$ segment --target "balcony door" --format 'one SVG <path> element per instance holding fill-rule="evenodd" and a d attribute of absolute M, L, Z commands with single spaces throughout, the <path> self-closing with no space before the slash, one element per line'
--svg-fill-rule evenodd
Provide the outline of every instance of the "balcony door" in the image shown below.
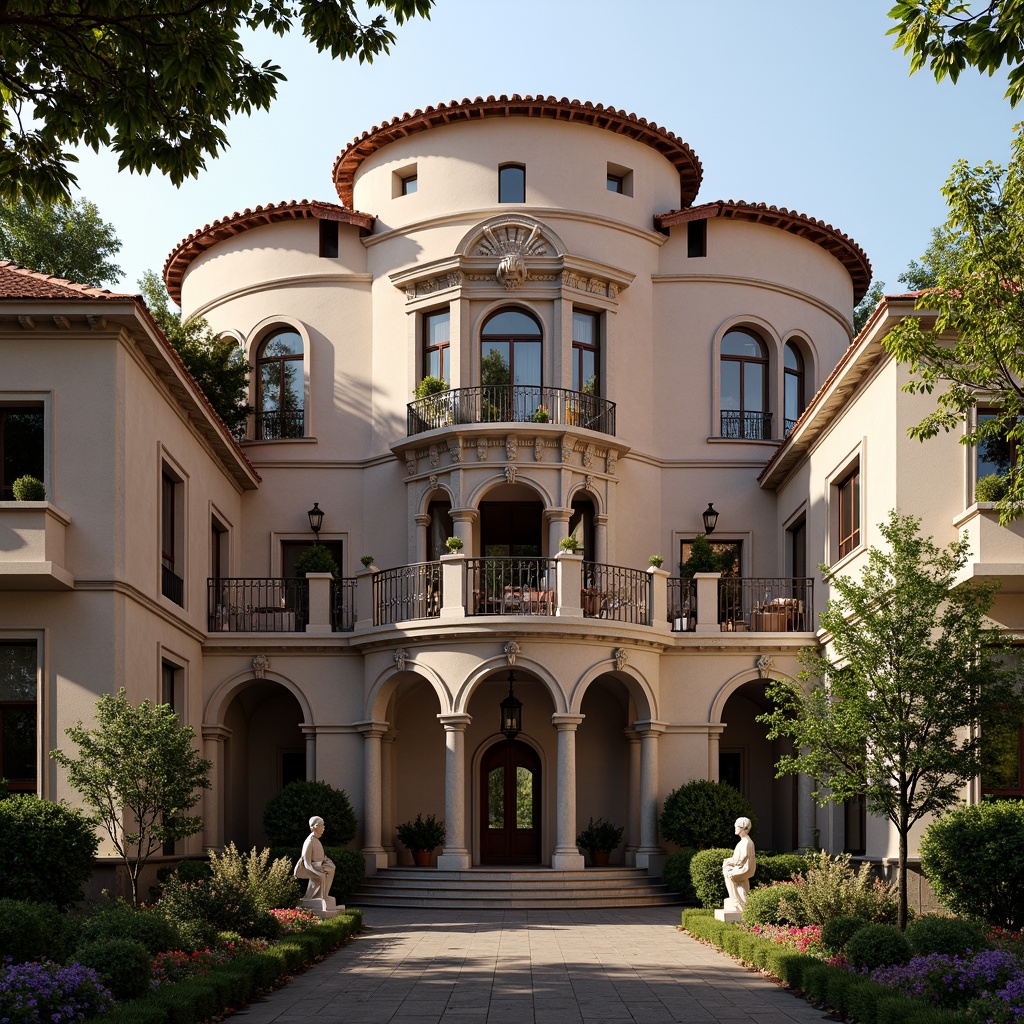
<path fill-rule="evenodd" d="M 480 859 L 482 864 L 534 864 L 540 862 L 541 846 L 541 769 L 539 757 L 531 747 L 522 742 L 501 740 L 488 749 L 482 758 L 480 771 L 481 819 Z"/>

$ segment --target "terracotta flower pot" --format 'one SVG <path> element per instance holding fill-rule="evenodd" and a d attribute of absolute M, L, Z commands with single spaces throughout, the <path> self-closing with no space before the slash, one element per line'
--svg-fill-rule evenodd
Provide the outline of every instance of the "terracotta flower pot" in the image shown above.
<path fill-rule="evenodd" d="M 597 867 L 606 867 L 609 865 L 610 857 L 610 851 L 591 851 L 591 856 L 592 866 Z"/>
<path fill-rule="evenodd" d="M 431 851 L 423 850 L 414 850 L 412 854 L 416 867 L 429 867 L 431 862 Z"/>

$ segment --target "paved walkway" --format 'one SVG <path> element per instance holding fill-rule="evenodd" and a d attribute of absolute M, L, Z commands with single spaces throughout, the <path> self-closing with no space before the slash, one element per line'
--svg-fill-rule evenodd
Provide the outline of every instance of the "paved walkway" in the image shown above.
<path fill-rule="evenodd" d="M 235 1017 L 239 1024 L 309 1024 L 335 1022 L 354 1024 L 569 1024 L 688 1022 L 740 1024 L 820 1024 L 823 1013 L 720 953 L 677 931 L 679 912 L 675 907 L 590 911 L 420 911 L 367 908 L 364 917 L 365 931 L 335 954 Z"/>

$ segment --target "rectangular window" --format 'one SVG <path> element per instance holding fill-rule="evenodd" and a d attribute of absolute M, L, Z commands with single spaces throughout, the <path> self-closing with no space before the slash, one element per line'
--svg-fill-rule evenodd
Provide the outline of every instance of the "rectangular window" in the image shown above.
<path fill-rule="evenodd" d="M 699 220 L 687 223 L 687 258 L 693 258 L 705 257 L 707 253 L 707 220 Z"/>
<path fill-rule="evenodd" d="M 866 801 L 862 794 L 843 801 L 844 827 L 844 852 L 853 855 L 863 855 L 866 848 Z"/>
<path fill-rule="evenodd" d="M 983 497 L 975 496 L 975 500 L 994 500 L 988 496 L 1006 489 L 1002 481 L 1007 481 L 1011 472 L 1017 469 L 1017 444 L 1002 434 L 984 440 L 975 447 L 975 486 L 984 479 L 992 477 L 1003 479 L 992 480 L 981 486 Z M 979 411 L 977 417 L 979 426 L 997 418 L 997 412 Z"/>
<path fill-rule="evenodd" d="M 37 705 L 37 646 L 35 641 L 0 641 L 0 777 L 7 779 L 11 792 L 36 793 L 38 780 L 37 723 L 38 714 Z"/>
<path fill-rule="evenodd" d="M 418 178 L 417 165 L 413 163 L 405 166 L 394 171 L 392 177 L 392 198 L 397 198 L 414 194 L 418 191 Z"/>
<path fill-rule="evenodd" d="M 796 579 L 804 579 L 807 575 L 806 538 L 806 521 L 802 519 L 787 530 L 787 549 L 790 577 Z"/>
<path fill-rule="evenodd" d="M 860 545 L 860 474 L 859 465 L 836 485 L 836 495 L 838 502 L 838 557 L 841 558 L 853 551 Z"/>
<path fill-rule="evenodd" d="M 599 394 L 600 332 L 600 321 L 599 314 L 585 311 L 573 310 L 572 343 L 573 377 L 572 390 L 593 395 Z"/>
<path fill-rule="evenodd" d="M 522 203 L 526 202 L 525 191 L 525 166 L 518 164 L 508 164 L 499 167 L 499 194 L 498 199 L 499 203 Z"/>
<path fill-rule="evenodd" d="M 300 554 L 313 544 L 309 541 L 282 541 L 282 570 L 281 575 L 283 579 L 292 579 L 297 577 L 295 566 Z M 340 571 L 344 571 L 343 550 L 343 542 L 339 540 L 326 540 L 320 539 L 319 544 L 327 549 L 333 558 Z"/>
<path fill-rule="evenodd" d="M 633 193 L 633 170 L 625 166 L 609 162 L 607 166 L 607 190 L 613 192 L 631 197 Z"/>
<path fill-rule="evenodd" d="M 337 258 L 339 254 L 339 242 L 338 221 L 323 220 L 319 220 L 319 237 L 320 241 L 319 254 L 321 258 Z"/>
<path fill-rule="evenodd" d="M 402 179 L 401 195 L 408 195 L 416 193 L 418 189 L 418 178 L 415 174 Z"/>
<path fill-rule="evenodd" d="M 717 557 L 720 568 L 711 567 L 707 568 L 699 567 L 695 571 L 721 571 L 722 577 L 741 577 L 742 540 L 709 540 L 710 547 Z M 680 567 L 684 566 L 690 559 L 693 553 L 693 540 L 682 540 L 680 550 Z"/>
<path fill-rule="evenodd" d="M 44 418 L 43 405 L 31 404 L 0 406 L 0 500 L 13 500 L 13 482 L 20 477 L 28 475 L 44 481 Z"/>
<path fill-rule="evenodd" d="M 423 315 L 423 376 L 431 376 L 442 379 L 450 386 L 451 381 L 450 364 L 450 313 L 447 309 Z"/>
<path fill-rule="evenodd" d="M 162 578 L 161 593 L 176 604 L 184 607 L 184 562 L 183 539 L 184 516 L 183 501 L 183 484 L 165 464 L 161 476 L 161 558 Z"/>
<path fill-rule="evenodd" d="M 623 193 L 623 182 L 621 176 L 615 175 L 609 173 L 607 177 L 607 191 L 618 193 Z"/>
<path fill-rule="evenodd" d="M 229 537 L 228 529 L 215 516 L 211 520 L 210 545 L 210 577 L 217 580 L 225 578 L 229 575 L 228 565 L 229 555 L 228 549 Z"/>

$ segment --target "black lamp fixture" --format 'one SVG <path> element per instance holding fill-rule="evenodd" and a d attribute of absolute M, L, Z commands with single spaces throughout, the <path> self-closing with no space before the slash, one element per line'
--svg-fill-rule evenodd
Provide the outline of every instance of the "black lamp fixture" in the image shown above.
<path fill-rule="evenodd" d="M 510 742 L 515 739 L 522 727 L 522 701 L 515 697 L 513 692 L 514 672 L 510 671 L 508 676 L 509 688 L 508 696 L 500 704 L 501 721 L 500 730 Z"/>
<path fill-rule="evenodd" d="M 324 516 L 324 511 L 320 509 L 318 502 L 314 502 L 313 508 L 307 511 L 310 527 L 314 533 L 317 543 Z"/>
<path fill-rule="evenodd" d="M 716 527 L 719 516 L 719 512 L 713 508 L 713 502 L 709 502 L 707 509 L 702 514 L 703 521 L 705 530 L 705 534 L 709 534 L 713 533 Z"/>

